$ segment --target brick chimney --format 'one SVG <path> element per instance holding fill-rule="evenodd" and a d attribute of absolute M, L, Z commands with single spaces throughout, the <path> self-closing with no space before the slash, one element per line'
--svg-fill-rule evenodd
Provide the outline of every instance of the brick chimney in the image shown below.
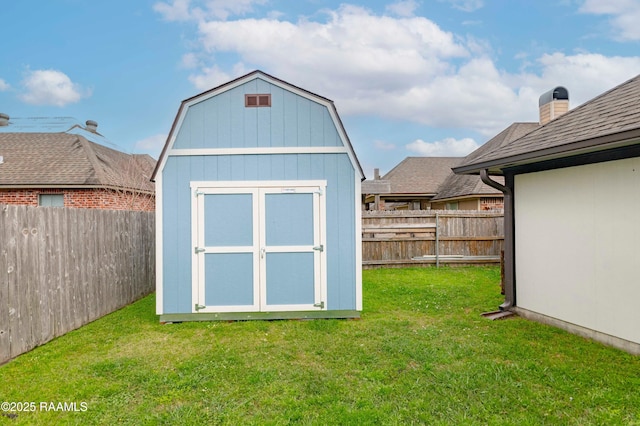
<path fill-rule="evenodd" d="M 539 108 L 540 124 L 545 125 L 550 121 L 568 112 L 569 108 L 569 97 L 567 89 L 561 86 L 559 86 L 541 95 L 539 99 Z"/>

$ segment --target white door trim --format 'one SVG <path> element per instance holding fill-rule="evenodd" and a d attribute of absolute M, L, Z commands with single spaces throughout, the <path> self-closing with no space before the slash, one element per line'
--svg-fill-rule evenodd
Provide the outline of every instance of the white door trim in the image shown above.
<path fill-rule="evenodd" d="M 192 313 L 279 311 L 310 311 L 327 310 L 326 259 L 326 180 L 284 181 L 190 181 L 192 196 L 192 303 Z M 205 247 L 204 226 L 204 199 L 198 196 L 209 194 L 252 194 L 253 246 Z M 279 193 L 311 193 L 313 197 L 314 244 L 310 246 L 276 246 L 266 247 L 266 228 L 264 208 L 265 204 L 265 195 Z M 209 253 L 253 253 L 253 305 L 205 306 L 205 265 L 204 256 Z M 310 252 L 314 252 L 314 304 L 267 305 L 266 297 L 266 252 Z M 314 247 L 323 245 L 323 250 L 314 250 Z"/>

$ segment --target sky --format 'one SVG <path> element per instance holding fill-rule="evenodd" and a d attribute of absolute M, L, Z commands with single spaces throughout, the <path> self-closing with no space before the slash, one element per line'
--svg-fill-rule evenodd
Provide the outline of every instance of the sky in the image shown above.
<path fill-rule="evenodd" d="M 158 158 L 181 101 L 257 69 L 334 101 L 357 156 L 368 178 L 372 178 L 374 167 L 385 173 L 408 156 L 465 156 L 512 123 L 538 121 L 538 96 L 559 85 L 568 88 L 571 109 L 640 73 L 640 0 L 400 0 L 396 1 L 248 0 L 19 0 L 0 0 L 0 111 L 12 117 L 75 117 L 78 121 L 95 120 L 112 147 L 131 153 L 147 153 Z"/>

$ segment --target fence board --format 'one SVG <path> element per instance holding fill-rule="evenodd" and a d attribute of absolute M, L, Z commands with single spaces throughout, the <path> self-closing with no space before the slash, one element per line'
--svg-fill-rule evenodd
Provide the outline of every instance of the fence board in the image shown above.
<path fill-rule="evenodd" d="M 10 314 L 9 309 L 5 309 L 5 306 L 0 306 L 0 361 L 10 358 L 10 336 L 9 332 L 10 326 Z M 3 244 L 0 248 L 0 301 L 9 300 L 9 280 L 8 247 Z M 0 225 L 0 241 L 3 242 L 7 241 L 6 236 L 5 227 Z M 0 219 L 3 223 L 7 221 L 7 209 L 3 208 L 0 211 Z"/>
<path fill-rule="evenodd" d="M 364 211 L 362 217 L 362 251 L 364 268 L 387 266 L 397 267 L 429 265 L 437 263 L 450 264 L 481 264 L 492 263 L 499 264 L 500 255 L 504 241 L 504 218 L 502 212 L 465 211 L 442 211 L 426 210 L 424 211 Z"/>
<path fill-rule="evenodd" d="M 16 356 L 124 306 L 153 291 L 155 280 L 155 222 L 154 213 L 46 207 L 0 206 L 0 364 Z"/>

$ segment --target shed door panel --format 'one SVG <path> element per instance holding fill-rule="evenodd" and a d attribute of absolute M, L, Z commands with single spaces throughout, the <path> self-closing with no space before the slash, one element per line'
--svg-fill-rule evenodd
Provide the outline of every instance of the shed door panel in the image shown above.
<path fill-rule="evenodd" d="M 206 279 L 204 293 L 205 295 L 204 306 L 236 306 L 246 308 L 251 307 L 254 303 L 253 253 L 208 253 L 204 255 L 205 257 L 205 275 Z"/>
<path fill-rule="evenodd" d="M 259 310 L 259 291 L 258 258 L 259 254 L 258 237 L 254 228 L 254 216 L 257 209 L 256 200 L 256 191 L 252 189 L 231 191 L 219 188 L 197 196 L 196 208 L 200 217 L 196 231 L 197 237 L 196 250 L 197 276 L 195 286 L 199 295 L 196 305 L 196 312 L 204 307 L 218 312 L 253 311 Z"/>
<path fill-rule="evenodd" d="M 314 253 L 266 253 L 266 260 L 267 265 L 266 272 L 266 306 L 289 305 L 313 305 L 315 301 Z"/>
<path fill-rule="evenodd" d="M 323 238 L 321 222 L 324 215 L 324 201 L 320 198 L 325 186 L 295 186 L 287 187 L 194 187 L 194 213 L 194 312 L 236 312 L 317 310 L 326 309 L 323 302 L 326 298 L 322 242 Z"/>
<path fill-rule="evenodd" d="M 204 220 L 205 240 L 205 246 L 210 247 L 241 246 L 245 246 L 249 247 L 253 245 L 253 193 L 242 193 L 240 194 L 208 194 L 204 195 L 204 208 L 205 216 Z"/>
<path fill-rule="evenodd" d="M 265 310 L 312 310 L 321 297 L 318 292 L 320 287 L 315 284 L 319 281 L 320 243 L 319 195 L 317 190 L 301 188 L 279 188 L 264 190 L 264 219 L 263 217 L 265 264 L 261 280 L 265 289 L 262 299 L 262 304 Z"/>

